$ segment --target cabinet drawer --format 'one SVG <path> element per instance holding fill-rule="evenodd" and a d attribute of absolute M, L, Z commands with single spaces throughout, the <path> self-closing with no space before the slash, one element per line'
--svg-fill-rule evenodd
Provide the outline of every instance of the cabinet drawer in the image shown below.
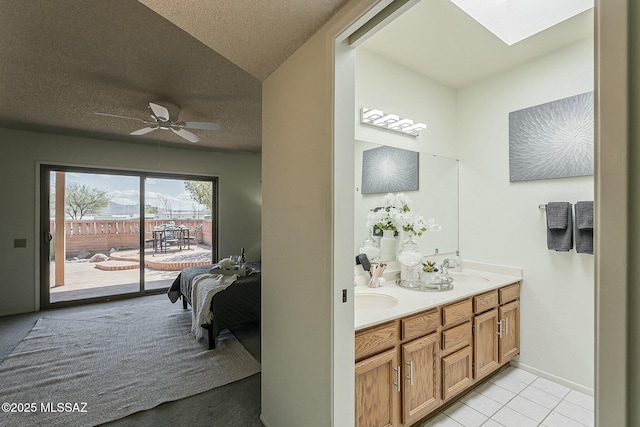
<path fill-rule="evenodd" d="M 402 341 L 415 338 L 426 335 L 436 330 L 439 325 L 439 315 L 438 308 L 436 308 L 426 312 L 415 315 L 401 320 L 401 331 Z"/>
<path fill-rule="evenodd" d="M 472 314 L 472 302 L 471 298 L 446 306 L 442 308 L 442 325 L 445 326 L 453 325 L 461 322 L 465 320 L 469 320 Z"/>
<path fill-rule="evenodd" d="M 463 391 L 469 387 L 472 383 L 472 354 L 471 347 L 466 347 L 441 359 L 442 363 L 442 369 L 441 373 L 442 377 L 442 399 L 446 400 Z"/>
<path fill-rule="evenodd" d="M 520 283 L 516 283 L 499 289 L 499 301 L 501 305 L 519 298 L 519 289 Z"/>
<path fill-rule="evenodd" d="M 499 303 L 498 290 L 494 290 L 475 297 L 473 298 L 473 302 L 474 312 L 477 314 L 481 313 L 493 308 L 497 307 Z"/>
<path fill-rule="evenodd" d="M 457 349 L 459 349 L 472 344 L 472 328 L 470 321 L 442 332 L 442 349 L 444 353 L 448 353 Z"/>
<path fill-rule="evenodd" d="M 399 338 L 397 321 L 393 321 L 367 330 L 356 332 L 355 341 L 355 353 L 356 361 L 363 358 L 394 347 Z"/>

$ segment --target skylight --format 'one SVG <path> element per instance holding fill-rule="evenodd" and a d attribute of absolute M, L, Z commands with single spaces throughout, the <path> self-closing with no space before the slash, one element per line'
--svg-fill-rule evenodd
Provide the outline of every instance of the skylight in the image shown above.
<path fill-rule="evenodd" d="M 508 45 L 514 44 L 551 27 L 593 7 L 594 0 L 450 0 L 452 2 Z"/>

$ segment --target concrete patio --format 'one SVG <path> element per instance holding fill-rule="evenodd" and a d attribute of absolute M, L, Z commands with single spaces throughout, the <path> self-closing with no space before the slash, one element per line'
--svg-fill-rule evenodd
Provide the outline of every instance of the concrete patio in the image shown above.
<path fill-rule="evenodd" d="M 97 263 L 91 263 L 87 261 L 65 261 L 65 282 L 63 286 L 54 286 L 55 270 L 55 262 L 50 262 L 50 299 L 52 303 L 56 302 L 99 297 L 135 292 L 139 292 L 140 274 L 139 261 L 140 255 L 138 250 L 124 250 L 113 253 L 109 260 Z M 145 249 L 145 264 L 148 265 L 144 269 L 145 290 L 167 289 L 182 269 L 189 266 L 211 264 L 211 249 L 208 245 L 198 244 L 192 244 L 190 249 L 170 249 L 165 253 L 156 253 L 150 248 Z"/>

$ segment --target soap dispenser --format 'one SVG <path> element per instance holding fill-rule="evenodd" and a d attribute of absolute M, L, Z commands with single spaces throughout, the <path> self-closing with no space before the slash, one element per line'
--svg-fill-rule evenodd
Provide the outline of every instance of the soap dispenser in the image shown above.
<path fill-rule="evenodd" d="M 456 253 L 456 255 L 454 259 L 454 267 L 452 270 L 452 271 L 457 272 L 462 272 L 462 261 L 461 259 L 459 250 L 457 250 Z"/>

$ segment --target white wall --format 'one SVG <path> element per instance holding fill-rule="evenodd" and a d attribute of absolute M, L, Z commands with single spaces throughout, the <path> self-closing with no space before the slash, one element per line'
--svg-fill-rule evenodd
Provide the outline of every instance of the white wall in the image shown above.
<path fill-rule="evenodd" d="M 322 110 L 318 104 L 329 95 L 322 55 L 316 54 L 327 48 L 322 37 L 315 36 L 263 82 L 263 208 L 262 331 L 262 418 L 267 426 L 329 425 L 331 396 L 331 324 L 329 315 L 331 311 L 331 177 L 330 110 Z M 294 124 L 305 132 L 291 131 L 286 122 Z M 306 112 L 313 113 L 311 117 L 305 117 Z"/>
<path fill-rule="evenodd" d="M 0 141 L 3 148 L 2 167 L 2 179 L 0 183 L 0 196 L 3 203 L 0 225 L 0 269 L 2 276 L 0 283 L 0 293 L 6 297 L 0 299 L 0 315 L 34 311 L 38 284 L 37 269 L 37 245 L 39 241 L 36 231 L 38 197 L 37 162 L 160 172 L 213 176 L 219 177 L 219 254 L 236 253 L 241 246 L 245 247 L 248 259 L 259 259 L 261 255 L 261 182 L 261 156 L 257 154 L 226 154 L 200 150 L 171 148 L 152 145 L 135 144 L 12 130 L 0 129 Z M 17 238 L 27 238 L 27 248 L 13 248 L 13 240 Z"/>
<path fill-rule="evenodd" d="M 593 255 L 550 251 L 546 249 L 545 213 L 537 207 L 549 201 L 565 201 L 594 200 L 593 176 L 509 183 L 509 168 L 508 116 L 509 112 L 593 90 L 594 75 L 593 40 L 589 39 L 559 50 L 500 75 L 458 90 L 458 150 L 460 161 L 461 189 L 460 241 L 462 259 L 522 267 L 524 272 L 521 303 L 521 354 L 518 361 L 523 365 L 560 378 L 587 389 L 594 389 L 594 259 Z"/>
<path fill-rule="evenodd" d="M 262 422 L 269 427 L 328 426 L 346 426 L 354 423 L 354 356 L 352 227 L 353 223 L 353 121 L 343 121 L 345 111 L 353 111 L 353 52 L 343 46 L 337 49 L 339 56 L 334 55 L 335 39 L 363 17 L 387 5 L 389 0 L 353 0 L 346 5 L 283 64 L 263 82 L 263 201 L 262 330 Z M 347 303 L 342 302 L 342 288 L 348 292 Z"/>
<path fill-rule="evenodd" d="M 363 48 L 358 48 L 356 52 L 356 110 L 355 115 L 356 131 L 355 135 L 358 140 L 381 144 L 453 158 L 457 158 L 456 135 L 456 91 L 429 78 L 399 65 Z M 361 107 L 374 108 L 427 124 L 427 130 L 422 132 L 415 138 L 360 125 L 359 111 Z"/>

